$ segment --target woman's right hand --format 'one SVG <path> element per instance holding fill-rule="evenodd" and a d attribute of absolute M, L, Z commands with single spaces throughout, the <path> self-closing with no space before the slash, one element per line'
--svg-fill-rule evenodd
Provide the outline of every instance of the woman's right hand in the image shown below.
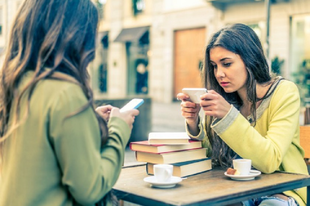
<path fill-rule="evenodd" d="M 118 117 L 122 119 L 129 125 L 130 129 L 134 128 L 133 127 L 133 124 L 135 120 L 135 116 L 139 115 L 139 110 L 135 109 L 128 110 L 124 112 L 120 112 L 120 109 L 115 107 L 113 107 L 110 114 L 110 118 L 113 117 Z"/>
<path fill-rule="evenodd" d="M 201 105 L 191 102 L 189 96 L 183 93 L 179 93 L 178 95 L 177 93 L 177 99 L 181 100 L 182 101 L 181 106 L 181 114 L 185 119 L 189 127 L 190 128 L 195 129 L 193 128 L 197 128 L 198 122 L 199 112 L 201 107 L 199 106 Z"/>

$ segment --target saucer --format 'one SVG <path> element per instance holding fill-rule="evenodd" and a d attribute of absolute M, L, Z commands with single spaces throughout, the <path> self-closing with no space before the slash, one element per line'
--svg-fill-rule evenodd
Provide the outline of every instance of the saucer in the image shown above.
<path fill-rule="evenodd" d="M 159 182 L 156 178 L 155 176 L 148 176 L 150 177 L 145 177 L 144 180 L 145 182 L 150 183 L 153 187 L 162 188 L 171 188 L 176 186 L 176 184 L 182 181 L 182 178 L 174 176 L 171 177 L 170 181 L 164 182 Z"/>
<path fill-rule="evenodd" d="M 253 180 L 257 175 L 258 177 L 261 173 L 260 171 L 256 170 L 250 170 L 250 173 L 247 175 L 231 175 L 226 173 L 228 172 L 223 173 L 225 174 L 225 176 L 229 177 L 234 180 L 242 180 L 240 181 Z"/>

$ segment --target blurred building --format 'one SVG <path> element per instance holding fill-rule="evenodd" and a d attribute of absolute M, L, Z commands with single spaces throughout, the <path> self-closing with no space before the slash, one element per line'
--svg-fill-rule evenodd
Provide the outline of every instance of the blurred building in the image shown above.
<path fill-rule="evenodd" d="M 102 18 L 100 24 L 97 56 L 91 67 L 93 79 L 93 88 L 98 96 L 121 96 L 147 94 L 154 100 L 160 102 L 170 102 L 174 100 L 177 94 L 184 87 L 198 87 L 202 86 L 199 75 L 204 57 L 204 49 L 211 35 L 223 26 L 237 22 L 244 23 L 252 27 L 259 36 L 265 48 L 269 49 L 270 64 L 277 56 L 278 60 L 284 60 L 280 70 L 282 76 L 290 78 L 292 73 L 296 72 L 304 60 L 310 60 L 310 31 L 310 0 L 270 0 L 270 19 L 267 23 L 267 15 L 266 2 L 257 0 L 141 0 L 98 0 L 102 13 Z M 147 74 L 147 79 L 144 91 L 139 88 L 140 74 L 139 69 L 142 64 Z M 266 43 L 266 30 L 268 25 L 270 29 L 269 33 L 269 47 Z"/>
<path fill-rule="evenodd" d="M 310 68 L 310 0 L 304 0 L 160 0 L 92 0 L 98 8 L 100 15 L 100 23 L 98 29 L 96 58 L 91 64 L 89 68 L 92 79 L 92 85 L 96 98 L 121 98 L 144 95 L 151 97 L 154 101 L 168 103 L 174 100 L 183 87 L 202 87 L 202 83 L 199 74 L 203 64 L 205 47 L 211 35 L 223 26 L 238 22 L 247 24 L 255 30 L 269 54 L 270 63 L 277 66 L 281 75 L 290 79 L 303 67 Z M 11 23 L 18 8 L 23 0 L 0 0 L 0 53 L 5 48 Z M 270 2 L 270 18 L 267 18 L 267 6 L 266 2 Z M 266 43 L 266 34 L 268 27 L 270 44 Z"/>
<path fill-rule="evenodd" d="M 8 42 L 7 41 L 11 24 L 17 11 L 23 0 L 0 0 L 0 52 L 1 58 L 3 57 L 2 55 L 6 46 Z"/>

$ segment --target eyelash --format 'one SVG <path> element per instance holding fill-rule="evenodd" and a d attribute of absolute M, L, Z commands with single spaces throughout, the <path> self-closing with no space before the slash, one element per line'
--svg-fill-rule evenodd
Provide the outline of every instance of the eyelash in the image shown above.
<path fill-rule="evenodd" d="M 232 64 L 230 63 L 224 63 L 222 64 L 226 67 L 228 67 Z"/>
<path fill-rule="evenodd" d="M 226 67 L 230 67 L 232 63 L 223 63 L 223 66 Z M 217 65 L 212 65 L 213 70 L 214 69 L 217 69 Z"/>

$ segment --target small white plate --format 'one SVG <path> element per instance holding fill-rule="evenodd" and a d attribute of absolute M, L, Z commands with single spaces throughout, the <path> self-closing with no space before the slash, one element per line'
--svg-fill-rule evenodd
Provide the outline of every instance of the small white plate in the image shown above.
<path fill-rule="evenodd" d="M 145 177 L 144 180 L 145 182 L 150 183 L 153 187 L 162 188 L 171 188 L 176 186 L 176 184 L 182 181 L 182 178 L 174 176 L 171 177 L 170 181 L 164 182 L 158 182 L 158 180 L 154 177 L 156 176 L 148 176 L 150 177 Z"/>
<path fill-rule="evenodd" d="M 250 174 L 246 175 L 231 175 L 226 173 L 228 172 L 223 173 L 225 174 L 225 176 L 232 178 L 230 179 L 239 180 L 243 180 L 241 181 L 249 180 L 253 180 L 255 177 L 260 175 L 261 173 L 260 171 L 256 170 L 252 170 L 251 169 Z"/>

